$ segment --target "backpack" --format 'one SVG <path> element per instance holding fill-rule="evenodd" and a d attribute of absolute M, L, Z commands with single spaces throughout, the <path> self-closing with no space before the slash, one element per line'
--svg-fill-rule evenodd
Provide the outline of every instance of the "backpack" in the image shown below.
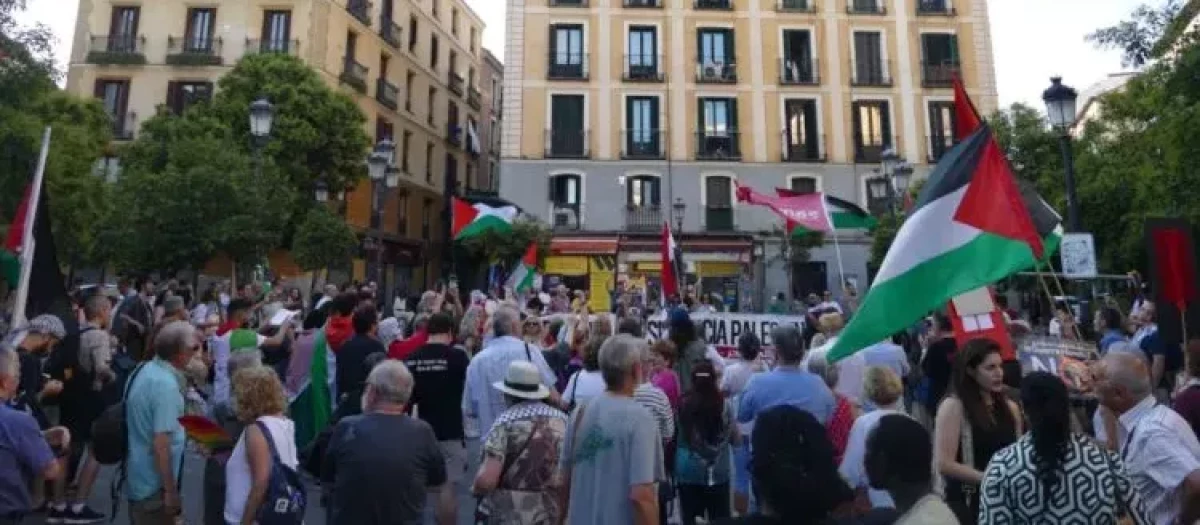
<path fill-rule="evenodd" d="M 296 470 L 282 463 L 270 431 L 264 423 L 255 421 L 255 425 L 262 433 L 268 444 L 272 458 L 271 470 L 267 487 L 262 504 L 257 513 L 255 522 L 259 525 L 298 525 L 303 523 L 307 501 L 307 496 L 299 474 Z"/>
<path fill-rule="evenodd" d="M 91 452 L 93 457 L 102 465 L 112 465 L 123 461 L 128 453 L 128 430 L 126 404 L 131 387 L 135 379 L 145 365 L 141 364 L 130 375 L 124 386 L 120 401 L 106 408 L 92 424 L 92 435 Z"/>

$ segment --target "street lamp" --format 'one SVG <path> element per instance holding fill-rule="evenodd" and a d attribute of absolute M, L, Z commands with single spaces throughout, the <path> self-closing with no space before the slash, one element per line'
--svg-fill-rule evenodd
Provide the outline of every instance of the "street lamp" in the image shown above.
<path fill-rule="evenodd" d="M 373 223 L 378 239 L 374 239 L 372 244 L 375 251 L 375 271 L 374 280 L 386 288 L 383 267 L 383 257 L 385 244 L 382 234 L 382 218 L 385 201 L 390 191 L 398 186 L 399 180 L 399 170 L 393 166 L 395 149 L 395 144 L 389 139 L 385 138 L 377 143 L 367 160 L 368 175 L 372 185 L 372 205 Z"/>
<path fill-rule="evenodd" d="M 1081 231 L 1080 217 L 1076 192 L 1070 129 L 1075 122 L 1077 93 L 1073 88 L 1063 85 L 1061 77 L 1051 77 L 1052 86 L 1043 92 L 1043 99 L 1046 104 L 1048 119 L 1051 125 L 1059 132 L 1061 148 L 1064 161 L 1066 190 L 1068 213 L 1068 228 L 1070 232 L 1077 232 Z"/>
<path fill-rule="evenodd" d="M 316 184 L 314 191 L 316 201 L 323 204 L 327 202 L 329 197 L 329 190 L 328 185 L 324 180 L 319 180 Z"/>
<path fill-rule="evenodd" d="M 676 226 L 676 231 L 682 232 L 687 205 L 682 198 L 676 198 L 672 208 L 674 221 Z"/>
<path fill-rule="evenodd" d="M 259 98 L 249 105 L 249 118 L 250 132 L 252 136 L 256 178 L 261 178 L 262 163 L 261 158 L 261 151 L 269 137 L 273 123 L 274 107 L 266 98 Z"/>

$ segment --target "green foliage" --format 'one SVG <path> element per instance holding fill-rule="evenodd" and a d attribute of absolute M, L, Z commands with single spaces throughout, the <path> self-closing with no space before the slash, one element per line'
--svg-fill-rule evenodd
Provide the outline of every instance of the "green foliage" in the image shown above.
<path fill-rule="evenodd" d="M 512 231 L 501 234 L 494 231 L 489 231 L 482 235 L 466 239 L 460 243 L 464 250 L 473 257 L 489 263 L 508 264 L 521 258 L 532 241 L 538 243 L 539 265 L 548 253 L 552 233 L 547 226 L 537 221 L 518 218 L 512 225 Z"/>
<path fill-rule="evenodd" d="M 307 272 L 339 265 L 350 258 L 358 243 L 357 235 L 341 218 L 321 205 L 311 209 L 297 229 L 293 244 L 292 254 L 299 267 Z"/>
<path fill-rule="evenodd" d="M 1186 9 L 1182 0 L 1163 0 L 1162 5 L 1155 7 L 1143 3 L 1132 12 L 1129 19 L 1109 27 L 1102 28 L 1088 35 L 1085 39 L 1101 48 L 1119 50 L 1122 54 L 1122 64 L 1127 67 L 1141 67 L 1152 59 L 1160 56 L 1183 31 L 1191 17 L 1179 16 L 1183 13 L 1196 14 L 1195 2 L 1190 2 Z"/>

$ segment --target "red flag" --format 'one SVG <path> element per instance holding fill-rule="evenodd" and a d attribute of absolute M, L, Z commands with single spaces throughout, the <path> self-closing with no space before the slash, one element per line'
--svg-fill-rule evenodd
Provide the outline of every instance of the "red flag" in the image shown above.
<path fill-rule="evenodd" d="M 1186 310 L 1187 302 L 1195 299 L 1197 294 L 1195 276 L 1188 270 L 1194 266 L 1193 257 L 1188 248 L 1187 231 L 1175 228 L 1156 230 L 1152 232 L 1159 281 L 1156 285 L 1160 292 L 1160 296 L 1181 310 Z"/>
<path fill-rule="evenodd" d="M 774 197 L 758 193 L 749 188 L 738 185 L 737 194 L 739 201 L 767 207 L 785 220 L 789 232 L 798 226 L 810 231 L 828 232 L 833 229 L 825 204 L 825 196 L 821 193 L 815 193 L 801 194 L 789 197 Z"/>
<path fill-rule="evenodd" d="M 13 254 L 18 254 L 23 244 L 26 218 L 28 213 L 28 209 L 31 186 L 27 185 L 22 198 L 7 232 L 4 248 Z"/>
<path fill-rule="evenodd" d="M 1016 351 L 1008 331 L 1004 312 L 995 305 L 994 298 L 990 288 L 984 287 L 960 295 L 947 303 L 947 313 L 950 318 L 956 340 L 960 348 L 968 341 L 979 338 L 991 339 L 1000 345 L 1002 361 L 1017 361 Z M 960 310 L 956 302 L 961 302 L 965 306 Z"/>
<path fill-rule="evenodd" d="M 682 274 L 682 256 L 680 248 L 675 239 L 669 225 L 664 222 L 661 241 L 661 285 L 664 298 L 680 297 L 679 278 Z"/>
<path fill-rule="evenodd" d="M 977 111 L 967 93 L 959 75 L 955 73 L 953 77 L 954 97 L 954 139 L 956 143 L 965 139 L 981 126 L 981 120 Z"/>

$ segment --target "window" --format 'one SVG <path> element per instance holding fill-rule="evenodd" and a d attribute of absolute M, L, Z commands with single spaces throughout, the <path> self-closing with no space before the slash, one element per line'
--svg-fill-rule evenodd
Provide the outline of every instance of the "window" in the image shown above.
<path fill-rule="evenodd" d="M 854 33 L 853 41 L 855 61 L 852 80 L 854 85 L 881 86 L 891 85 L 883 52 L 881 32 L 871 32 L 859 31 Z"/>
<path fill-rule="evenodd" d="M 818 134 L 818 128 L 819 118 L 817 114 L 817 101 L 809 99 L 787 99 L 784 104 L 785 110 L 784 149 L 783 153 L 785 162 L 821 160 L 820 145 L 820 138 Z"/>
<path fill-rule="evenodd" d="M 261 37 L 263 50 L 271 52 L 285 52 L 289 50 L 290 42 L 291 10 L 269 10 L 264 12 L 263 26 Z"/>
<path fill-rule="evenodd" d="M 411 71 L 406 71 L 405 90 L 405 110 L 411 113 L 412 111 L 412 94 L 415 82 L 415 73 Z"/>
<path fill-rule="evenodd" d="M 413 134 L 411 131 L 405 130 L 402 137 L 401 148 L 401 170 L 408 175 L 409 172 L 409 162 L 411 141 Z"/>
<path fill-rule="evenodd" d="M 457 8 L 452 8 L 451 15 L 451 32 L 453 36 L 458 36 L 459 32 L 459 14 Z"/>
<path fill-rule="evenodd" d="M 377 143 L 386 139 L 391 141 L 394 137 L 394 127 L 391 122 L 382 117 L 377 117 L 375 136 L 375 142 Z"/>
<path fill-rule="evenodd" d="M 408 214 L 408 200 L 409 196 L 407 192 L 401 191 L 397 198 L 397 232 L 402 237 L 408 237 L 408 226 L 407 222 Z"/>
<path fill-rule="evenodd" d="M 566 175 L 555 175 L 550 177 L 550 192 L 549 199 L 552 204 L 557 207 L 578 207 L 581 203 L 581 176 L 576 174 L 568 174 Z"/>
<path fill-rule="evenodd" d="M 581 157 L 586 155 L 586 137 L 584 117 L 585 113 L 585 101 L 583 95 L 551 95 L 551 128 L 549 132 L 549 147 L 547 153 L 547 157 Z"/>
<path fill-rule="evenodd" d="M 952 85 L 954 75 L 959 69 L 959 59 L 957 38 L 955 34 L 943 33 L 925 33 L 921 35 L 922 49 L 922 82 L 925 87 L 948 87 Z"/>
<path fill-rule="evenodd" d="M 888 101 L 857 101 L 852 103 L 852 121 L 855 143 L 856 160 L 860 162 L 879 162 L 883 151 L 892 144 L 891 125 Z"/>
<path fill-rule="evenodd" d="M 698 112 L 700 121 L 698 127 L 697 158 L 740 158 L 740 150 L 738 138 L 737 101 L 733 98 L 700 98 L 698 102 Z"/>
<path fill-rule="evenodd" d="M 437 89 L 434 87 L 428 87 L 428 102 L 429 104 L 427 116 L 427 123 L 432 126 L 435 125 L 434 107 L 436 107 L 437 93 Z"/>
<path fill-rule="evenodd" d="M 627 158 L 658 158 L 662 157 L 659 117 L 659 98 L 651 96 L 626 97 L 626 128 L 623 154 Z"/>
<path fill-rule="evenodd" d="M 725 176 L 709 176 L 704 180 L 705 188 L 705 230 L 710 231 L 730 231 L 734 229 L 733 220 L 733 185 L 731 177 Z"/>
<path fill-rule="evenodd" d="M 426 146 L 425 159 L 426 157 L 426 182 L 431 183 L 433 182 L 433 172 L 434 150 L 435 146 L 433 142 L 428 142 Z"/>
<path fill-rule="evenodd" d="M 447 122 L 449 137 L 456 143 L 461 140 L 462 128 L 459 122 L 459 112 L 457 104 L 453 100 L 449 100 L 447 107 Z"/>
<path fill-rule="evenodd" d="M 388 73 L 390 62 L 390 58 L 386 53 L 381 53 L 379 63 L 380 61 L 380 68 L 379 77 L 382 79 L 387 79 Z"/>
<path fill-rule="evenodd" d="M 445 183 L 447 191 L 456 195 L 461 195 L 460 189 L 462 186 L 462 182 L 458 177 L 457 159 L 454 154 L 448 151 L 445 155 Z"/>
<path fill-rule="evenodd" d="M 431 46 L 430 65 L 431 69 L 436 70 L 439 64 L 439 38 L 435 35 L 431 34 Z"/>
<path fill-rule="evenodd" d="M 490 132 L 491 145 L 490 147 L 492 154 L 499 155 L 501 148 L 501 131 L 498 120 L 493 116 L 490 120 Z"/>
<path fill-rule="evenodd" d="M 431 0 L 431 10 L 432 16 L 435 20 L 439 18 L 440 12 L 440 0 Z"/>
<path fill-rule="evenodd" d="M 473 66 L 468 68 L 467 84 L 470 88 L 475 89 L 476 85 L 475 80 L 475 69 Z"/>
<path fill-rule="evenodd" d="M 356 58 L 357 36 L 353 31 L 348 31 L 345 40 L 345 56 L 348 61 L 352 61 Z"/>
<path fill-rule="evenodd" d="M 628 178 L 627 183 L 627 187 L 626 204 L 631 207 L 656 207 L 660 205 L 661 194 L 660 189 L 660 181 L 659 177 L 647 175 L 639 175 Z"/>
<path fill-rule="evenodd" d="M 449 53 L 449 62 L 448 60 L 449 71 L 451 75 L 458 75 L 458 56 L 456 51 L 452 50 Z"/>
<path fill-rule="evenodd" d="M 477 36 L 477 30 L 472 26 L 469 31 L 469 49 L 472 54 L 477 54 L 476 42 Z"/>
<path fill-rule="evenodd" d="M 466 174 L 465 172 L 466 187 L 468 192 L 473 190 L 479 187 L 476 180 L 476 165 L 472 162 L 467 162 L 465 165 Z"/>
<path fill-rule="evenodd" d="M 418 42 L 418 20 L 415 15 L 410 17 L 408 39 L 408 50 L 411 54 L 414 52 Z"/>
<path fill-rule="evenodd" d="M 489 179 L 487 182 L 487 189 L 490 191 L 498 191 L 499 171 L 499 162 L 490 162 Z"/>
<path fill-rule="evenodd" d="M 784 56 L 781 71 L 781 83 L 786 84 L 811 84 L 816 83 L 816 73 L 811 34 L 808 30 L 784 30 L 782 34 L 784 49 Z"/>
<path fill-rule="evenodd" d="M 583 26 L 578 24 L 554 24 L 549 27 L 550 35 L 550 65 L 548 73 L 549 78 L 572 79 L 581 79 L 586 77 L 584 45 L 584 33 Z"/>
<path fill-rule="evenodd" d="M 213 53 L 216 9 L 210 8 L 189 8 L 187 12 L 187 25 L 185 35 L 185 52 L 194 53 Z"/>
<path fill-rule="evenodd" d="M 705 28 L 697 31 L 697 53 L 698 81 L 705 82 L 730 82 L 736 80 L 736 73 L 733 30 L 729 29 L 719 29 Z"/>
<path fill-rule="evenodd" d="M 937 162 L 955 143 L 954 128 L 956 124 L 954 106 L 952 102 L 941 101 L 929 102 L 928 113 L 930 133 L 930 147 L 928 161 Z"/>
<path fill-rule="evenodd" d="M 790 180 L 789 189 L 794 192 L 804 194 L 816 193 L 818 190 L 816 179 L 812 177 L 801 176 L 797 177 L 792 177 Z"/>
<path fill-rule="evenodd" d="M 431 239 L 432 208 L 433 204 L 429 198 L 423 200 L 422 213 L 421 234 L 423 239 Z"/>
<path fill-rule="evenodd" d="M 188 108 L 197 103 L 210 101 L 213 93 L 213 82 L 168 82 L 166 105 L 175 115 L 181 115 Z"/>
<path fill-rule="evenodd" d="M 627 63 L 626 78 L 630 80 L 649 80 L 658 78 L 657 26 L 630 26 L 628 36 L 628 46 L 629 52 Z"/>
<path fill-rule="evenodd" d="M 134 6 L 119 6 L 112 9 L 107 47 L 107 51 L 116 52 L 131 53 L 137 51 L 139 17 L 140 19 L 140 7 Z"/>
<path fill-rule="evenodd" d="M 502 104 L 502 87 L 498 78 L 492 78 L 491 92 L 492 102 L 492 108 L 494 112 L 499 113 L 501 112 Z"/>
<path fill-rule="evenodd" d="M 127 113 L 130 87 L 130 81 L 126 79 L 103 79 L 95 81 L 95 96 L 101 100 L 106 112 L 113 121 L 113 134 L 117 139 L 130 138 L 132 133 L 132 126 L 128 121 Z"/>

